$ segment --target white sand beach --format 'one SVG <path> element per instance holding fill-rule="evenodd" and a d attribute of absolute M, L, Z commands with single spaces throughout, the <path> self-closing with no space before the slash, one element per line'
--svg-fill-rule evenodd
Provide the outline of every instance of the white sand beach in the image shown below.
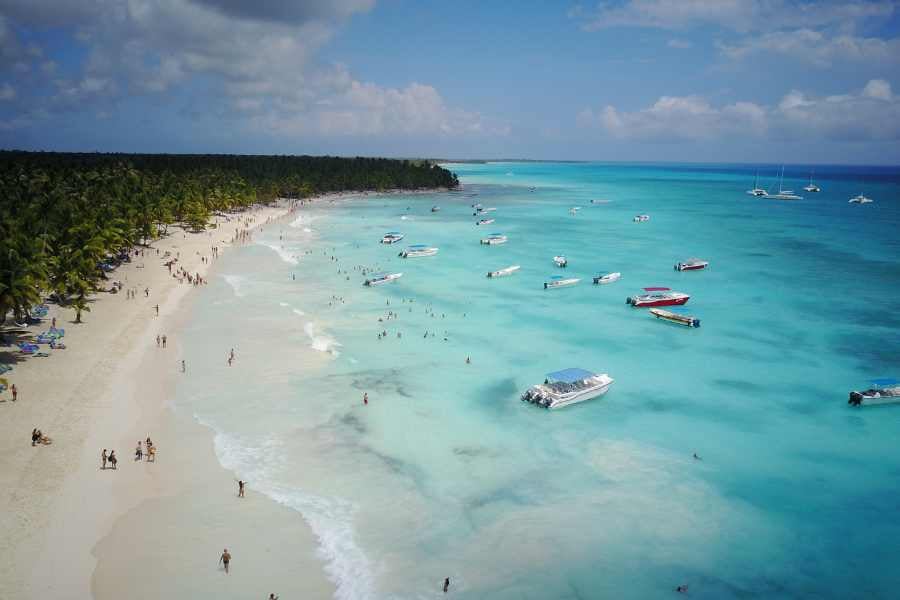
<path fill-rule="evenodd" d="M 245 499 L 238 499 L 235 478 L 216 462 L 211 433 L 188 416 L 172 410 L 170 402 L 179 377 L 190 377 L 190 365 L 181 373 L 180 334 L 191 310 L 203 310 L 190 302 L 196 287 L 173 277 L 165 265 L 167 252 L 180 258 L 174 266 L 205 278 L 216 266 L 210 247 L 217 246 L 222 257 L 239 229 L 249 231 L 287 214 L 287 206 L 259 208 L 217 220 L 220 227 L 196 235 L 177 228 L 109 275 L 137 293 L 130 300 L 125 292 L 96 294 L 81 324 L 74 324 L 74 311 L 52 305 L 46 322 L 29 327 L 31 335 L 48 328 L 52 317 L 64 328 L 66 349 L 49 350 L 50 357 L 24 357 L 13 345 L 0 346 L 0 360 L 15 366 L 5 377 L 19 389 L 16 403 L 7 390 L 0 397 L 0 485 L 3 489 L 0 533 L 8 557 L 0 566 L 0 598 L 264 598 L 273 592 L 283 597 L 330 598 L 333 588 L 323 574 L 311 532 L 297 514 L 248 489 Z M 150 436 L 158 450 L 155 462 L 133 460 L 137 442 Z M 118 469 L 101 470 L 100 453 L 102 449 L 116 450 Z M 232 572 L 226 576 L 216 561 L 226 546 L 233 556 Z M 52 444 L 31 446 L 29 435 L 35 427 L 52 439 Z M 254 589 L 262 573 L 271 578 L 274 589 Z M 157 347 L 156 335 L 167 336 L 167 348 Z M 21 331 L 9 324 L 4 330 L 8 338 Z M 210 348 L 224 357 L 228 349 Z M 292 560 L 271 560 L 287 554 Z"/>

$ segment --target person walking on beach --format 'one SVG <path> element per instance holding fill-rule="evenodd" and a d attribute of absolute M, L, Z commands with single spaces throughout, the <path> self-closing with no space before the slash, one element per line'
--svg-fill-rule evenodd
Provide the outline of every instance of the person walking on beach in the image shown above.
<path fill-rule="evenodd" d="M 149 297 L 150 293 L 149 288 L 150 287 L 145 288 L 145 297 Z"/>
<path fill-rule="evenodd" d="M 143 457 L 142 443 L 139 439 L 135 452 L 135 461 L 141 461 Z"/>
<path fill-rule="evenodd" d="M 238 497 L 240 498 L 244 498 L 245 484 L 245 483 L 247 483 L 242 480 L 238 480 L 237 482 L 239 487 L 238 492 Z"/>
<path fill-rule="evenodd" d="M 444 593 L 447 593 L 450 585 L 450 580 L 448 576 L 444 581 L 443 585 L 443 589 L 442 587 Z"/>
<path fill-rule="evenodd" d="M 181 363 L 181 372 L 184 373 L 186 372 L 186 365 L 185 360 L 182 360 Z"/>
<path fill-rule="evenodd" d="M 18 391 L 18 389 L 15 384 L 11 384 L 10 390 L 12 395 L 12 400 L 14 403 L 17 399 Z"/>
<path fill-rule="evenodd" d="M 364 400 L 364 405 L 367 405 L 368 403 L 368 396 L 367 391 L 365 394 L 364 392 L 363 402 Z"/>
<path fill-rule="evenodd" d="M 159 305 L 157 304 L 155 306 L 156 314 L 157 318 L 159 315 Z"/>
<path fill-rule="evenodd" d="M 165 348 L 166 348 L 167 341 L 167 337 L 166 335 L 162 335 L 162 347 Z"/>
<path fill-rule="evenodd" d="M 108 459 L 107 454 L 107 450 L 104 448 L 102 451 L 101 456 L 101 460 L 102 464 L 101 469 L 104 470 L 107 468 L 107 463 Z"/>
<path fill-rule="evenodd" d="M 219 562 L 221 564 L 223 564 L 225 573 L 228 574 L 229 570 L 229 565 L 231 558 L 230 554 L 227 549 L 224 549 Z"/>
<path fill-rule="evenodd" d="M 113 449 L 112 451 L 111 449 L 108 459 L 110 463 L 113 470 L 117 470 L 117 458 Z"/>
<path fill-rule="evenodd" d="M 160 335 L 158 334 L 156 337 L 157 348 L 158 347 L 160 347 L 161 339 Z"/>

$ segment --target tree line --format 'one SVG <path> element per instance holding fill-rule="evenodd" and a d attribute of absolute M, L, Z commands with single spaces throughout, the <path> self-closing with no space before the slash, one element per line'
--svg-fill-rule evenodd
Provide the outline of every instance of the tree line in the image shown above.
<path fill-rule="evenodd" d="M 10 313 L 19 321 L 48 294 L 61 304 L 73 307 L 78 321 L 82 311 L 90 310 L 87 299 L 105 277 L 103 267 L 115 263 L 127 249 L 165 235 L 169 226 L 177 224 L 196 231 L 204 229 L 213 213 L 240 209 L 281 198 L 302 199 L 328 192 L 347 191 L 383 191 L 393 189 L 455 188 L 459 182 L 454 174 L 428 161 L 369 158 L 239 155 L 174 155 L 28 152 L 0 151 L 0 325 Z"/>

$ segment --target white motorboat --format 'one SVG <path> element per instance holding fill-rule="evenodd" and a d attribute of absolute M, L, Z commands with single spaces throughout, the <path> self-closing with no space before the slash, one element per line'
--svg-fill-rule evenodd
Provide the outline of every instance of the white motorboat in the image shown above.
<path fill-rule="evenodd" d="M 610 273 L 603 273 L 599 274 L 593 278 L 593 284 L 608 284 L 616 281 L 620 279 L 622 273 L 616 272 L 612 272 Z"/>
<path fill-rule="evenodd" d="M 495 219 L 491 218 L 486 218 L 480 220 L 476 222 L 476 225 L 479 226 L 491 224 L 495 222 Z"/>
<path fill-rule="evenodd" d="M 403 234 L 399 232 L 387 232 L 383 237 L 381 241 L 382 244 L 392 244 L 396 243 L 400 241 L 404 238 Z"/>
<path fill-rule="evenodd" d="M 496 245 L 505 244 L 508 240 L 507 236 L 503 235 L 499 233 L 492 233 L 486 237 L 481 239 L 481 245 Z"/>
<path fill-rule="evenodd" d="M 848 402 L 852 406 L 867 406 L 900 403 L 900 381 L 893 378 L 883 378 L 870 381 L 871 387 L 864 391 L 854 391 L 850 392 Z"/>
<path fill-rule="evenodd" d="M 752 190 L 747 190 L 747 194 L 749 194 L 758 197 L 766 196 L 769 194 L 766 190 L 759 188 L 758 183 L 758 171 L 757 171 L 754 182 L 754 186 Z"/>
<path fill-rule="evenodd" d="M 809 184 L 803 188 L 806 191 L 812 193 L 817 193 L 821 191 L 820 187 L 813 183 L 812 178 L 813 173 L 811 171 L 810 175 Z"/>
<path fill-rule="evenodd" d="M 640 214 L 642 215 L 636 215 L 633 219 L 634 222 L 645 222 L 650 220 L 650 216 L 645 214 Z"/>
<path fill-rule="evenodd" d="M 871 203 L 874 201 L 861 193 L 857 196 L 851 199 L 847 202 L 852 203 L 856 203 L 860 204 Z"/>
<path fill-rule="evenodd" d="M 403 273 L 377 273 L 368 278 L 364 281 L 364 285 L 369 286 L 376 286 L 394 281 L 402 277 Z"/>
<path fill-rule="evenodd" d="M 775 199 L 788 200 L 800 200 L 803 198 L 796 194 L 791 190 L 787 190 L 783 189 L 783 183 L 784 167 L 782 167 L 781 174 L 779 182 L 779 189 L 778 193 L 774 194 L 767 194 L 766 197 Z"/>
<path fill-rule="evenodd" d="M 495 278 L 507 276 L 511 275 L 520 269 L 520 265 L 513 265 L 496 271 L 492 271 L 487 273 L 487 278 Z"/>
<path fill-rule="evenodd" d="M 705 269 L 709 266 L 709 262 L 705 260 L 697 258 L 690 258 L 684 261 L 674 264 L 674 270 L 679 271 L 686 271 L 701 270 Z"/>
<path fill-rule="evenodd" d="M 589 400 L 604 395 L 615 381 L 607 374 L 598 374 L 578 368 L 569 368 L 563 370 L 547 374 L 544 383 L 532 386 L 521 396 L 521 400 L 549 409 L 553 409 Z"/>
<path fill-rule="evenodd" d="M 476 209 L 476 212 L 481 213 L 485 213 L 494 212 L 497 210 L 496 207 L 480 207 Z"/>
<path fill-rule="evenodd" d="M 440 207 L 435 205 L 431 208 L 431 212 L 438 212 L 440 211 Z"/>
<path fill-rule="evenodd" d="M 571 286 L 577 284 L 580 280 L 580 278 L 565 278 L 561 276 L 552 276 L 548 281 L 544 283 L 544 289 L 553 289 Z"/>
<path fill-rule="evenodd" d="M 424 257 L 436 255 L 438 252 L 438 247 L 430 247 L 426 245 L 420 244 L 410 246 L 406 249 L 400 252 L 399 256 L 403 258 Z"/>
<path fill-rule="evenodd" d="M 553 260 L 557 267 L 564 268 L 568 267 L 568 262 L 565 256 L 560 255 L 555 257 L 554 255 Z"/>
<path fill-rule="evenodd" d="M 608 204 L 611 200 L 603 199 L 592 199 L 590 204 Z"/>

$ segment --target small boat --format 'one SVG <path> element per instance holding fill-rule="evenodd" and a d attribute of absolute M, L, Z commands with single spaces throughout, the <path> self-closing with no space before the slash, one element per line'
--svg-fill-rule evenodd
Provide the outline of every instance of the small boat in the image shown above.
<path fill-rule="evenodd" d="M 809 184 L 803 188 L 806 192 L 816 193 L 822 191 L 819 187 L 813 183 L 812 178 L 813 173 L 811 171 L 809 180 Z"/>
<path fill-rule="evenodd" d="M 610 273 L 603 273 L 599 274 L 593 278 L 593 284 L 608 284 L 616 281 L 620 279 L 622 273 L 616 272 L 612 272 Z"/>
<path fill-rule="evenodd" d="M 402 277 L 403 273 L 378 273 L 373 275 L 364 281 L 364 285 L 369 286 L 376 286 L 394 281 Z"/>
<path fill-rule="evenodd" d="M 399 232 L 387 232 L 383 237 L 381 241 L 382 244 L 392 244 L 396 243 L 400 241 L 404 238 L 403 234 Z"/>
<path fill-rule="evenodd" d="M 784 167 L 782 167 L 781 176 L 779 182 L 779 190 L 777 194 L 767 194 L 766 197 L 775 199 L 790 200 L 800 200 L 803 198 L 796 194 L 791 190 L 783 190 L 783 183 Z"/>
<path fill-rule="evenodd" d="M 566 257 L 560 255 L 555 257 L 554 255 L 553 260 L 557 267 L 564 268 L 568 267 L 568 262 Z"/>
<path fill-rule="evenodd" d="M 482 219 L 476 222 L 477 227 L 478 226 L 491 224 L 495 222 L 495 219 L 491 218 L 485 218 L 487 219 Z"/>
<path fill-rule="evenodd" d="M 435 205 L 435 206 L 432 207 L 431 210 L 432 213 L 441 211 L 440 210 L 440 207 Z"/>
<path fill-rule="evenodd" d="M 404 258 L 423 257 L 436 255 L 438 252 L 438 248 L 434 247 L 429 247 L 423 244 L 413 245 L 404 250 L 399 253 L 400 257 Z"/>
<path fill-rule="evenodd" d="M 749 194 L 758 197 L 763 197 L 768 195 L 768 192 L 766 190 L 759 188 L 758 183 L 758 170 L 754 180 L 754 186 L 752 190 L 747 190 L 747 194 Z"/>
<path fill-rule="evenodd" d="M 640 214 L 642 215 L 636 215 L 633 219 L 634 222 L 645 222 L 650 220 L 650 216 L 645 214 Z"/>
<path fill-rule="evenodd" d="M 686 271 L 701 270 L 705 269 L 709 266 L 709 262 L 698 258 L 690 258 L 685 261 L 676 263 L 674 266 L 674 270 L 679 271 Z"/>
<path fill-rule="evenodd" d="M 552 289 L 571 286 L 576 284 L 581 280 L 578 278 L 565 278 L 561 276 L 552 276 L 549 281 L 544 283 L 544 289 Z"/>
<path fill-rule="evenodd" d="M 569 368 L 563 370 L 547 374 L 544 383 L 533 386 L 520 396 L 522 400 L 548 409 L 552 409 L 592 399 L 604 395 L 615 381 L 607 374 L 597 374 L 580 368 Z"/>
<path fill-rule="evenodd" d="M 481 245 L 496 245 L 505 244 L 508 240 L 507 236 L 503 235 L 499 233 L 493 233 L 480 240 Z"/>
<path fill-rule="evenodd" d="M 495 212 L 497 209 L 494 207 L 489 207 L 485 208 L 480 205 L 474 211 L 473 216 L 481 215 L 486 213 Z"/>
<path fill-rule="evenodd" d="M 592 199 L 590 204 L 608 204 L 610 201 L 606 199 Z"/>
<path fill-rule="evenodd" d="M 520 265 L 513 265 L 496 271 L 492 271 L 487 273 L 487 278 L 495 278 L 507 276 L 511 275 L 520 269 Z"/>
<path fill-rule="evenodd" d="M 860 204 L 871 203 L 874 201 L 861 193 L 857 196 L 851 199 L 847 202 L 852 203 L 856 203 Z"/>
<path fill-rule="evenodd" d="M 573 215 L 576 215 L 581 209 L 582 208 L 577 206 L 569 209 L 569 213 Z"/>
<path fill-rule="evenodd" d="M 686 304 L 690 297 L 688 294 L 674 291 L 666 287 L 648 287 L 643 290 L 648 293 L 635 295 L 627 298 L 626 303 L 636 307 L 652 307 L 678 305 Z"/>
<path fill-rule="evenodd" d="M 700 320 L 692 316 L 685 315 L 663 309 L 651 308 L 649 312 L 658 319 L 672 323 L 689 327 L 698 328 L 700 327 Z"/>
<path fill-rule="evenodd" d="M 871 387 L 864 391 L 854 391 L 850 392 L 848 402 L 853 407 L 900 403 L 900 381 L 893 378 L 882 378 L 870 381 Z"/>

